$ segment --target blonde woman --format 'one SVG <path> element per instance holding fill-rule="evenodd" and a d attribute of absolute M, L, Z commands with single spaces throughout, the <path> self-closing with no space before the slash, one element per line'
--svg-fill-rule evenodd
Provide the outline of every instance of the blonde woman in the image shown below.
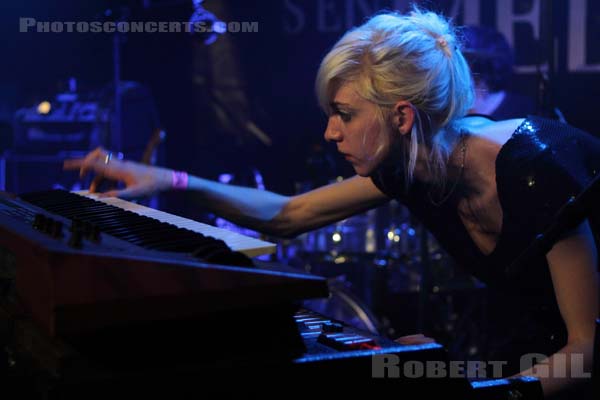
<path fill-rule="evenodd" d="M 325 139 L 334 143 L 357 173 L 355 177 L 296 196 L 283 196 L 271 192 L 217 183 L 181 172 L 114 159 L 104 149 L 97 149 L 82 159 L 65 161 L 65 167 L 125 182 L 125 189 L 108 192 L 106 196 L 139 197 L 162 190 L 183 189 L 200 193 L 207 209 L 238 224 L 273 235 L 291 237 L 362 212 L 395 198 L 404 203 L 428 228 L 456 261 L 504 297 L 506 320 L 500 314 L 495 328 L 502 341 L 497 340 L 489 359 L 508 362 L 503 374 L 538 375 L 547 396 L 584 380 L 571 373 L 579 368 L 590 369 L 593 351 L 594 322 L 598 314 L 597 252 L 592 233 L 596 215 L 562 236 L 548 253 L 537 258 L 512 277 L 504 270 L 548 224 L 556 211 L 573 195 L 581 191 L 600 168 L 600 143 L 589 135 L 565 124 L 532 116 L 496 122 L 481 116 L 465 117 L 473 102 L 473 85 L 457 34 L 444 17 L 417 9 L 406 15 L 387 13 L 374 16 L 364 24 L 347 32 L 324 58 L 317 75 L 316 90 L 321 106 L 328 116 Z M 524 367 L 522 356 L 534 353 L 548 355 L 549 372 Z M 584 365 L 574 365 L 583 359 Z"/>

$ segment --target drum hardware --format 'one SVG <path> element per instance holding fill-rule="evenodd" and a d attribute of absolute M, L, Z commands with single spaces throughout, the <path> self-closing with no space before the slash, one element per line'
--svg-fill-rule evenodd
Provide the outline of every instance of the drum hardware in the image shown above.
<path fill-rule="evenodd" d="M 419 245 L 417 235 L 417 230 L 412 226 L 405 222 L 403 222 L 397 226 L 391 225 L 385 232 L 385 251 L 391 258 L 400 259 L 415 259 L 418 255 Z"/>
<path fill-rule="evenodd" d="M 330 299 L 312 302 L 306 306 L 333 318 L 337 318 L 359 329 L 369 330 L 375 325 L 379 334 L 393 339 L 401 335 L 425 332 L 456 343 L 451 347 L 457 351 L 470 354 L 479 352 L 479 338 L 473 330 L 474 311 L 469 300 L 483 285 L 466 274 L 461 274 L 432 234 L 419 223 L 412 220 L 406 208 L 395 202 L 384 206 L 308 233 L 288 243 L 285 251 L 290 265 L 308 272 L 328 278 L 332 295 Z M 369 239 L 374 246 L 368 247 Z"/>
<path fill-rule="evenodd" d="M 332 283 L 332 299 L 314 302 L 307 307 L 316 307 L 318 311 L 333 318 L 338 318 L 358 328 L 372 331 L 376 327 L 380 332 L 394 335 L 394 329 L 390 328 L 391 321 L 380 311 L 385 309 L 386 297 L 418 292 L 420 288 L 419 243 L 417 234 L 420 227 L 410 223 L 408 212 L 395 201 L 389 204 L 349 218 L 339 222 L 305 234 L 286 246 L 285 255 L 290 265 L 308 272 L 328 278 Z"/>
<path fill-rule="evenodd" d="M 365 253 L 370 254 L 375 252 L 377 248 L 375 223 L 371 221 L 372 214 L 367 213 L 345 219 L 334 224 L 303 235 L 301 246 L 306 252 L 330 252 L 333 254 L 344 253 Z"/>
<path fill-rule="evenodd" d="M 382 325 L 374 314 L 365 303 L 354 294 L 350 288 L 351 285 L 342 277 L 336 277 L 328 280 L 328 286 L 330 291 L 330 295 L 328 299 L 305 300 L 303 306 L 306 308 L 336 320 L 342 321 L 357 329 L 379 335 Z"/>

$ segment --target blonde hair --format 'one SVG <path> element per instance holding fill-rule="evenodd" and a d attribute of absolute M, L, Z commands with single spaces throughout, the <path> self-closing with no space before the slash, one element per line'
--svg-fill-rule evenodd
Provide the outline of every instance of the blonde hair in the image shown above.
<path fill-rule="evenodd" d="M 347 32 L 334 46 L 322 61 L 316 79 L 316 91 L 321 108 L 329 114 L 331 110 L 329 104 L 339 87 L 345 83 L 353 82 L 359 95 L 380 107 L 379 117 L 382 127 L 391 125 L 389 118 L 392 107 L 400 100 L 409 101 L 416 109 L 416 120 L 409 139 L 403 143 L 403 156 L 408 159 L 405 166 L 406 184 L 411 183 L 416 163 L 418 145 L 425 142 L 429 147 L 428 167 L 436 183 L 442 188 L 446 179 L 446 166 L 450 152 L 459 139 L 460 131 L 458 119 L 464 116 L 472 105 L 474 94 L 469 67 L 460 50 L 456 33 L 448 20 L 435 13 L 421 10 L 415 7 L 409 14 L 385 13 L 374 16 L 362 25 Z"/>

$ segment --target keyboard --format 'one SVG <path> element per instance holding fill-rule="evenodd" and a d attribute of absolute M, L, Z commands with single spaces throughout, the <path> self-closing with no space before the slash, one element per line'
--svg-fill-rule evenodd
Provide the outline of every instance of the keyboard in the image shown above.
<path fill-rule="evenodd" d="M 221 232 L 218 239 L 196 231 L 202 227 L 183 220 L 192 230 L 173 224 L 181 221 L 178 217 L 152 212 L 145 207 L 113 199 L 96 200 L 89 197 L 61 190 L 50 190 L 13 196 L 0 196 L 0 254 L 15 269 L 17 294 L 33 318 L 51 335 L 66 331 L 91 330 L 110 325 L 176 318 L 184 318 L 205 313 L 298 301 L 328 295 L 326 280 L 282 265 L 252 260 L 238 249 L 255 255 L 271 245 L 250 237 L 245 243 L 237 233 L 229 235 Z M 153 218 L 147 214 L 156 215 L 163 219 Z M 231 249 L 226 241 L 235 245 Z"/>

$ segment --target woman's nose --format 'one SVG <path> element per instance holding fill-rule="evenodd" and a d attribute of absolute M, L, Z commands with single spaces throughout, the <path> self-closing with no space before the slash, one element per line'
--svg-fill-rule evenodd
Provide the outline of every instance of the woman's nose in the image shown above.
<path fill-rule="evenodd" d="M 326 129 L 324 135 L 325 140 L 328 141 L 334 141 L 336 142 L 341 140 L 343 136 L 342 132 L 339 128 L 338 124 L 333 117 L 330 117 L 328 121 Z"/>

